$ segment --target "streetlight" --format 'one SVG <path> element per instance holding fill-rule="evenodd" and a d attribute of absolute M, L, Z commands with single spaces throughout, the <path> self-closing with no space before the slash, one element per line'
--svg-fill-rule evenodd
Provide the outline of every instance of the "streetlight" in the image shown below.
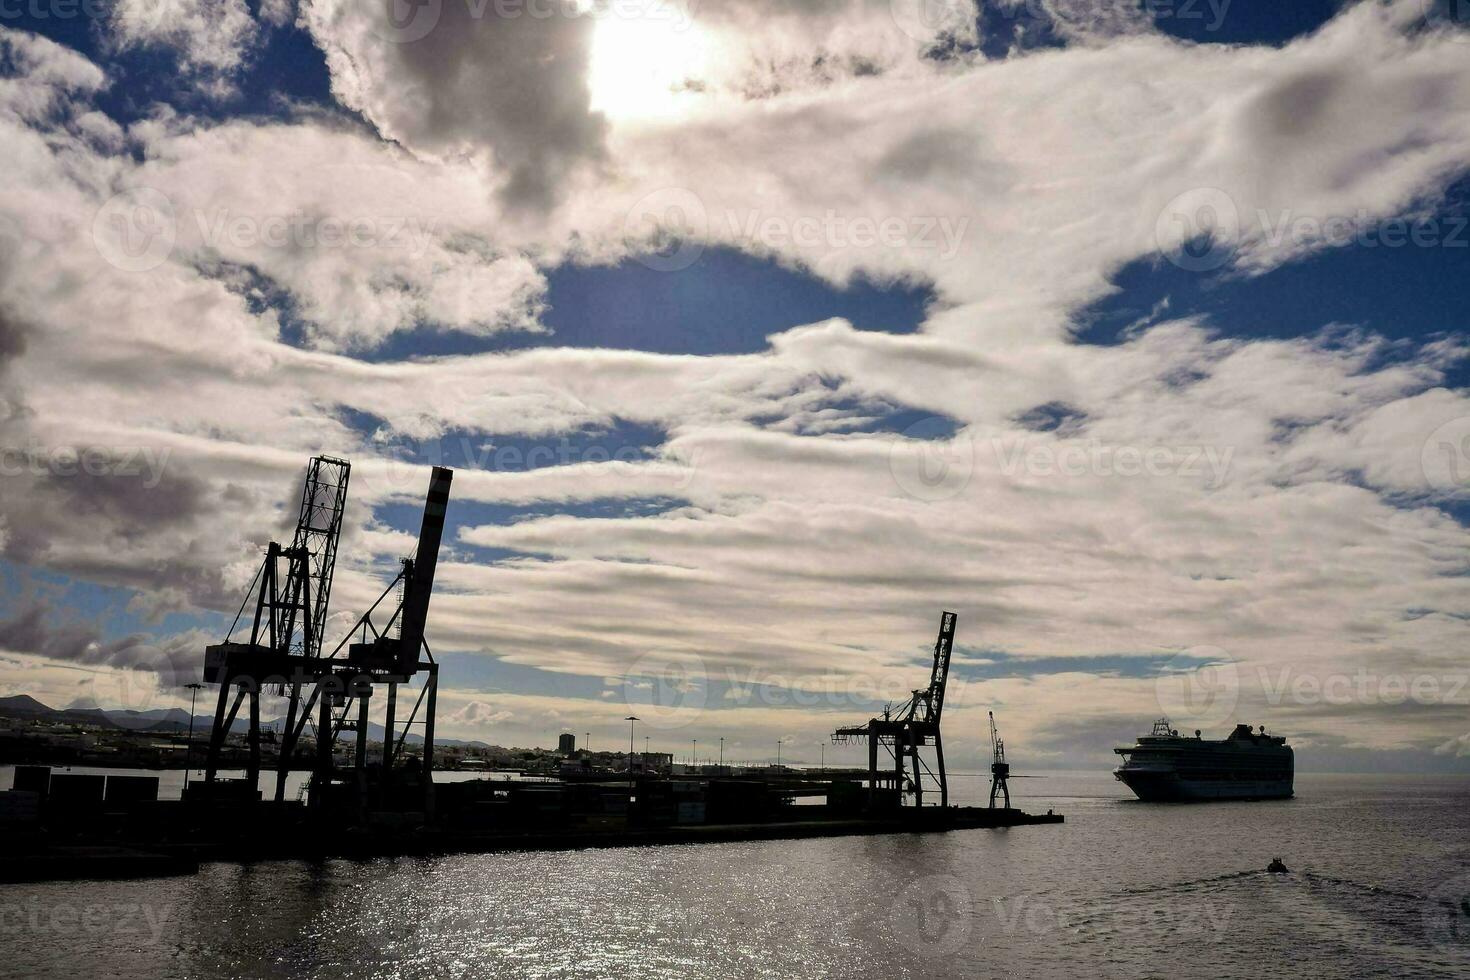
<path fill-rule="evenodd" d="M 192 747 L 195 707 L 197 699 L 197 691 L 203 688 L 203 684 L 196 682 L 185 685 L 186 688 L 191 690 L 191 704 L 189 719 L 184 786 L 187 790 L 190 777 L 190 769 L 192 762 Z"/>
<path fill-rule="evenodd" d="M 590 758 L 591 753 L 590 750 L 590 733 L 584 732 L 584 739 L 583 746 L 584 750 Z"/>
<path fill-rule="evenodd" d="M 781 747 L 784 740 L 778 739 L 777 744 L 778 753 L 777 755 L 776 766 L 779 770 L 781 763 Z"/>
<path fill-rule="evenodd" d="M 632 763 L 634 752 L 634 724 L 640 720 L 637 716 L 629 716 L 623 720 L 630 721 L 630 747 L 628 757 L 629 769 L 631 774 Z"/>
<path fill-rule="evenodd" d="M 819 745 L 821 749 L 821 768 L 824 772 L 825 768 L 825 742 L 821 742 Z"/>
<path fill-rule="evenodd" d="M 720 747 L 719 758 L 719 764 L 722 769 L 723 767 L 723 751 L 724 737 L 720 737 L 719 742 Z"/>
<path fill-rule="evenodd" d="M 692 740 L 693 746 L 692 750 L 691 763 L 694 768 L 698 768 L 697 753 L 697 738 Z"/>

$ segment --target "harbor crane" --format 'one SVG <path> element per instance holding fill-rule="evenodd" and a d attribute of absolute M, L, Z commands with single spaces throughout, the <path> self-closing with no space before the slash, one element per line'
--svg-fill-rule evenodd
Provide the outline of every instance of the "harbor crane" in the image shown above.
<path fill-rule="evenodd" d="M 355 730 L 358 797 L 365 809 L 367 793 L 367 750 L 370 700 L 376 687 L 386 688 L 382 770 L 390 777 L 412 724 L 424 725 L 420 773 L 426 811 L 432 810 L 432 764 L 438 669 L 424 636 L 453 471 L 439 466 L 432 470 L 415 557 L 403 559 L 398 575 L 331 653 L 322 655 L 322 638 L 350 472 L 348 462 L 320 455 L 309 463 L 297 529 L 290 549 L 273 542 L 240 610 L 242 616 L 252 593 L 257 599 L 248 643 L 232 640 L 240 615 L 224 642 L 206 648 L 204 682 L 220 685 L 202 796 L 218 796 L 216 778 L 222 748 L 243 703 L 248 702 L 248 761 L 243 789 L 248 799 L 255 799 L 260 769 L 260 694 L 276 690 L 289 698 L 279 745 L 275 799 L 281 802 L 297 744 L 316 710 L 316 753 L 311 782 L 313 807 L 324 802 L 333 781 L 333 747 L 342 730 Z M 422 672 L 426 678 L 409 719 L 397 731 L 396 704 L 398 688 Z M 373 616 L 395 590 L 399 599 L 380 630 Z M 349 719 L 354 701 L 358 717 Z"/>
<path fill-rule="evenodd" d="M 942 612 L 928 688 L 913 691 L 910 698 L 896 709 L 885 708 L 882 718 L 871 719 L 866 725 L 838 729 L 832 736 L 833 742 L 841 744 L 866 738 L 868 748 L 869 809 L 874 810 L 895 806 L 925 807 L 925 795 L 937 793 L 939 807 L 948 807 L 948 791 L 940 726 L 957 618 L 955 612 Z M 880 749 L 887 752 L 892 761 L 892 769 L 879 769 Z M 927 762 L 920 751 L 925 748 L 933 748 L 933 766 Z"/>
<path fill-rule="evenodd" d="M 207 648 L 204 681 L 221 685 L 208 748 L 206 783 L 212 789 L 224 740 L 232 728 L 242 703 L 248 701 L 248 746 L 247 781 L 252 792 L 260 773 L 260 696 L 269 688 L 289 696 L 288 718 L 279 748 L 276 791 L 281 798 L 299 730 L 294 723 L 306 674 L 289 668 L 270 674 L 270 669 L 313 662 L 319 659 L 351 469 L 347 461 L 319 455 L 309 462 L 295 531 L 289 548 L 272 541 L 224 643 Z M 248 643 L 231 641 L 253 593 L 257 599 Z M 234 688 L 233 705 L 228 698 Z"/>
<path fill-rule="evenodd" d="M 991 769 L 992 779 L 989 796 L 989 808 L 994 810 L 998 794 L 1003 796 L 1005 809 L 1012 809 L 1007 782 L 1011 770 L 1005 758 L 1004 742 L 999 736 L 993 712 L 989 712 L 989 724 L 992 749 L 992 762 Z"/>

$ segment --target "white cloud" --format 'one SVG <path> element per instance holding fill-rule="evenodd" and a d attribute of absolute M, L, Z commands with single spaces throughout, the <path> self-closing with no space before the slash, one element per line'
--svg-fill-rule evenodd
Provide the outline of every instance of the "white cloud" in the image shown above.
<path fill-rule="evenodd" d="M 166 47 L 177 53 L 181 69 L 203 89 L 217 95 L 229 95 L 233 89 L 231 76 L 242 68 L 259 39 L 259 26 L 242 0 L 118 0 L 107 23 L 110 41 L 120 49 L 139 47 Z"/>
<path fill-rule="evenodd" d="M 1346 332 L 1293 340 L 1220 339 L 1164 309 L 1127 343 L 1106 349 L 1072 344 L 1073 311 L 1105 294 L 1118 267 L 1159 255 L 1158 231 L 1180 193 L 1218 188 L 1245 222 L 1236 258 L 1250 274 L 1325 246 L 1249 232 L 1256 215 L 1393 216 L 1436 196 L 1470 151 L 1470 88 L 1460 43 L 1406 30 L 1405 4 L 1354 6 L 1318 35 L 1278 49 L 1190 47 L 1148 32 L 994 64 L 931 65 L 899 52 L 881 74 L 809 78 L 792 68 L 828 26 L 844 24 L 846 51 L 883 51 L 878 4 L 820 6 L 782 61 L 783 90 L 745 101 L 720 90 L 674 118 L 609 122 L 593 112 L 585 80 L 588 24 L 474 25 L 414 52 L 376 36 L 359 8 L 317 3 L 304 13 L 328 55 L 336 93 L 398 145 L 310 116 L 269 123 L 156 116 L 122 130 L 91 103 L 105 76 L 78 56 L 24 34 L 1 34 L 20 70 L 0 88 L 0 152 L 13 179 L 1 193 L 0 432 L 43 464 L 9 476 L 0 510 L 8 558 L 144 591 L 156 609 L 218 607 L 249 580 L 262 540 L 287 526 L 302 458 L 316 450 L 351 455 L 358 466 L 335 608 L 362 609 L 380 590 L 372 561 L 407 549 L 404 535 L 371 522 L 371 506 L 417 498 L 427 474 L 384 458 L 395 439 L 559 437 L 623 419 L 670 433 L 649 461 L 457 474 L 455 502 L 544 503 L 670 498 L 684 506 L 650 517 L 554 517 L 470 528 L 450 545 L 432 618 L 435 647 L 554 672 L 616 678 L 647 651 L 793 675 L 919 676 L 938 608 L 958 609 L 970 653 L 1016 657 L 1015 677 L 968 685 L 951 740 L 979 741 L 985 702 L 1006 704 L 1008 724 L 1039 746 L 1047 719 L 1083 701 L 1078 726 L 1154 714 L 1152 682 L 1092 669 L 1030 677 L 1027 660 L 1057 656 L 1161 656 L 1209 643 L 1248 669 L 1437 671 L 1465 639 L 1464 527 L 1432 507 L 1464 489 L 1425 474 L 1424 448 L 1443 425 L 1470 415 L 1470 399 L 1441 385 L 1460 342 L 1413 349 Z M 673 186 L 695 196 L 705 244 L 733 245 L 843 282 L 855 274 L 933 284 L 939 301 L 920 335 L 865 334 L 839 319 L 783 331 L 760 354 L 702 357 L 562 348 L 376 365 L 349 356 L 413 325 L 483 333 L 536 326 L 549 264 L 626 258 L 642 228 L 628 220 L 650 193 Z M 1449 734 L 1437 717 L 1287 707 L 1271 715 L 1352 744 L 1436 746 Z M 51 452 L 67 445 L 170 452 L 160 483 L 60 475 Z M 861 423 L 898 405 L 954 421 L 956 436 L 939 442 L 864 432 Z M 403 248 L 294 238 L 297 215 L 311 228 L 415 222 Z M 610 725 L 617 704 L 555 697 L 533 706 L 462 692 L 524 726 L 548 705 Z M 791 711 L 745 703 L 699 725 L 790 731 Z M 145 187 L 165 195 L 173 231 L 150 269 L 127 271 L 152 245 Z M 779 35 L 724 12 L 728 65 Z M 854 242 L 852 221 L 895 219 L 909 238 L 894 246 Z M 1039 433 L 1016 418 L 1052 402 L 1076 414 L 1066 429 Z M 960 228 L 950 250 L 925 245 L 916 222 Z M 480 562 L 479 547 L 512 548 L 538 557 Z M 345 422 L 351 412 L 384 420 L 377 440 Z M 282 342 L 281 310 L 298 317 L 304 335 Z M 852 705 L 812 719 L 811 729 L 868 710 Z M 503 202 L 528 190 L 542 209 L 533 215 Z M 1247 684 L 1242 711 L 1271 707 Z M 465 707 L 465 732 L 488 715 Z"/>

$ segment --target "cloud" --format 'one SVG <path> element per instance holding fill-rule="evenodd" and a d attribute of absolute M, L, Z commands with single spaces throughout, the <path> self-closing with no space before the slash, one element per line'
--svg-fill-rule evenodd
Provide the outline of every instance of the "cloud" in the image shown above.
<path fill-rule="evenodd" d="M 0 650 L 41 656 L 49 660 L 117 670 L 140 670 L 156 674 L 160 684 L 166 687 L 178 687 L 197 678 L 203 659 L 202 635 L 192 630 L 160 641 L 138 634 L 105 642 L 94 626 L 55 622 L 57 617 L 45 603 L 32 602 L 8 619 L 0 621 Z"/>
<path fill-rule="evenodd" d="M 994 63 L 925 60 L 879 4 L 824 4 L 775 17 L 804 18 L 763 86 L 738 92 L 766 27 L 736 11 L 708 13 L 700 27 L 736 38 L 716 63 L 726 81 L 671 118 L 614 122 L 593 112 L 586 77 L 595 23 L 460 23 L 425 41 L 396 45 L 374 33 L 367 7 L 312 3 L 302 13 L 327 53 L 337 96 L 378 130 L 302 113 L 269 121 L 156 115 L 122 127 L 98 108 L 104 72 L 51 42 L 8 31 L 0 114 L 4 267 L 0 281 L 6 462 L 0 513 L 10 560 L 136 591 L 146 611 L 228 609 L 238 603 L 266 540 L 290 534 L 303 459 L 320 450 L 353 457 L 356 475 L 333 607 L 346 616 L 373 601 L 407 541 L 389 505 L 418 500 L 428 474 L 391 456 L 404 441 L 554 439 L 624 422 L 667 434 L 640 462 L 555 466 L 529 472 L 460 469 L 431 631 L 435 650 L 544 680 L 545 701 L 464 713 L 462 724 L 528 732 L 552 708 L 614 728 L 618 704 L 557 694 L 575 677 L 618 678 L 644 653 L 703 658 L 709 668 L 883 679 L 885 698 L 921 681 L 937 610 L 956 609 L 970 656 L 1015 664 L 1015 677 L 976 682 L 955 709 L 956 738 L 980 739 L 984 703 L 1003 704 L 1020 739 L 1059 754 L 1042 729 L 1062 708 L 1086 703 L 1078 733 L 1121 732 L 1157 710 L 1151 680 L 1079 668 L 1031 675 L 1026 663 L 1063 657 L 1169 656 L 1200 643 L 1220 646 L 1243 668 L 1443 670 L 1439 652 L 1464 648 L 1466 529 L 1440 509 L 1465 492 L 1424 463 L 1434 434 L 1470 411 L 1445 379 L 1465 346 L 1456 339 L 1397 344 L 1339 330 L 1286 340 L 1225 338 L 1164 308 L 1114 348 L 1074 344 L 1075 311 L 1106 294 L 1119 267 L 1164 256 L 1189 194 L 1219 191 L 1239 221 L 1214 273 L 1248 276 L 1328 247 L 1318 239 L 1271 236 L 1283 214 L 1380 218 L 1414 211 L 1441 194 L 1470 151 L 1470 98 L 1461 43 L 1408 27 L 1405 4 L 1352 6 L 1320 33 L 1279 48 L 1190 46 L 1144 31 Z M 837 319 L 781 331 L 757 354 L 701 357 L 547 348 L 381 363 L 359 358 L 398 331 L 450 329 L 481 334 L 538 329 L 550 266 L 627 260 L 650 240 L 633 218 L 649 195 L 670 187 L 697 203 L 694 244 L 729 246 L 845 283 L 855 277 L 931 285 L 937 299 L 920 334 L 865 332 Z M 1281 712 L 1325 740 L 1431 749 L 1445 740 L 1442 719 L 1404 710 L 1378 735 L 1361 712 Z M 746 704 L 707 713 L 700 726 L 791 732 L 790 709 Z M 391 220 L 418 230 L 398 249 L 371 236 L 324 245 L 324 228 L 382 231 Z M 129 451 L 169 459 L 160 479 L 115 472 Z M 831 48 L 873 59 L 872 71 L 841 60 L 819 80 L 807 70 Z M 81 634 L 27 644 L 69 655 L 110 641 Z M 807 732 L 872 711 L 854 702 L 798 722 Z M 62 450 L 91 447 L 100 473 L 75 475 Z M 508 522 L 470 505 L 537 506 L 537 516 Z M 1036 424 L 1065 405 L 1067 425 Z M 876 240 L 891 218 L 903 241 Z"/>
<path fill-rule="evenodd" d="M 501 16 L 499 6 L 451 2 L 422 5 L 405 26 L 388 20 L 385 6 L 336 0 L 309 0 L 300 8 L 304 22 L 326 54 L 335 96 L 346 105 L 363 113 L 386 137 L 429 159 L 481 161 L 492 164 L 503 177 L 501 199 L 525 206 L 548 206 L 574 169 L 602 158 L 605 121 L 591 110 L 586 78 L 592 21 L 587 17 L 567 16 L 560 5 L 549 5 L 550 16 L 532 16 L 526 7 L 513 16 Z M 426 18 L 422 31 L 416 21 Z"/>
<path fill-rule="evenodd" d="M 1470 733 L 1465 733 L 1449 740 L 1435 747 L 1434 751 L 1436 755 L 1451 755 L 1458 759 L 1470 756 Z"/>
<path fill-rule="evenodd" d="M 118 0 L 107 22 L 107 37 L 118 51 L 133 48 L 167 48 L 176 54 L 181 71 L 201 89 L 216 96 L 230 95 L 233 91 L 232 77 L 245 66 L 259 42 L 260 29 L 243 0 Z"/>

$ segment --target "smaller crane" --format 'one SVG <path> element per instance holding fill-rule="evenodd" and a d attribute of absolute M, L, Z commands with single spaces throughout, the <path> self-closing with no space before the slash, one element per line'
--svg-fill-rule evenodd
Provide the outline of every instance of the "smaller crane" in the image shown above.
<path fill-rule="evenodd" d="M 992 781 L 989 797 L 989 808 L 994 809 L 996 805 L 997 794 L 1004 796 L 1004 808 L 1009 810 L 1011 806 L 1007 781 L 1011 770 L 1005 759 L 1004 744 L 999 736 L 993 713 L 988 711 L 993 760 L 991 767 Z"/>

